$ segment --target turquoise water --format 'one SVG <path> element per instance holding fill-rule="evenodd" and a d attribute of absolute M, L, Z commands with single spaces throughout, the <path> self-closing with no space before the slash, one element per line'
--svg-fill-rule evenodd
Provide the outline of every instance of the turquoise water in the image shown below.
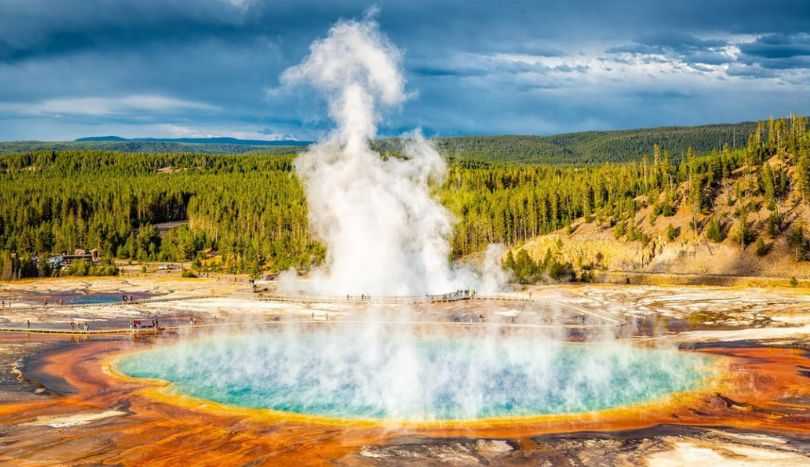
<path fill-rule="evenodd" d="M 708 357 L 671 350 L 650 350 L 616 344 L 569 345 L 534 336 L 493 337 L 474 333 L 460 336 L 420 335 L 376 329 L 372 332 L 342 331 L 265 332 L 188 341 L 122 357 L 116 365 L 126 375 L 170 381 L 179 393 L 241 407 L 262 408 L 328 417 L 415 420 L 467 420 L 479 418 L 584 412 L 655 400 L 674 392 L 699 388 L 706 376 Z"/>
<path fill-rule="evenodd" d="M 78 295 L 70 297 L 65 303 L 80 304 L 97 304 L 116 303 L 122 301 L 122 294 L 95 294 L 93 295 Z"/>

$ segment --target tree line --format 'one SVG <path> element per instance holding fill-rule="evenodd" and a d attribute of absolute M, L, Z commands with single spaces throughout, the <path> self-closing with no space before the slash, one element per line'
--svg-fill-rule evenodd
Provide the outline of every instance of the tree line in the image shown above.
<path fill-rule="evenodd" d="M 257 274 L 294 267 L 304 271 L 323 260 L 325 249 L 308 233 L 306 200 L 292 165 L 295 155 L 247 154 L 226 155 L 183 153 L 134 154 L 85 149 L 66 151 L 36 151 L 0 155 L 0 274 L 22 276 L 48 273 L 33 267 L 32 256 L 96 248 L 105 259 L 193 261 L 195 268 Z M 628 221 L 641 207 L 652 206 L 656 216 L 670 216 L 685 205 L 695 213 L 695 228 L 719 236 L 718 226 L 706 218 L 715 202 L 721 187 L 734 186 L 737 200 L 759 193 L 766 201 L 764 208 L 773 207 L 795 189 L 806 203 L 810 200 L 810 144 L 805 117 L 794 117 L 758 123 L 742 148 L 722 147 L 700 156 L 690 147 L 682 154 L 674 154 L 656 145 L 637 162 L 578 165 L 505 164 L 453 158 L 445 184 L 436 188 L 438 197 L 457 219 L 451 240 L 452 256 L 459 257 L 483 250 L 488 243 L 519 244 L 535 236 L 569 226 L 576 218 L 609 225 L 630 240 L 645 241 L 645 232 Z M 161 235 L 160 223 L 181 223 Z M 558 265 L 542 265 L 562 275 L 567 272 Z"/>

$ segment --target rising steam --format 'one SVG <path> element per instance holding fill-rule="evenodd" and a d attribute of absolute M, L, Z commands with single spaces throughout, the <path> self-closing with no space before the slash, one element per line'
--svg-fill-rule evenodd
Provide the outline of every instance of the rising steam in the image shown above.
<path fill-rule="evenodd" d="M 319 293 L 335 294 L 408 295 L 432 294 L 472 288 L 496 290 L 504 283 L 497 275 L 476 273 L 470 269 L 449 264 L 448 238 L 452 232 L 452 215 L 432 196 L 431 189 L 443 181 L 446 170 L 445 161 L 417 130 L 402 137 L 403 156 L 384 159 L 370 147 L 370 140 L 376 137 L 381 111 L 401 105 L 406 99 L 405 82 L 401 72 L 401 52 L 379 33 L 377 22 L 368 19 L 364 21 L 342 21 L 333 26 L 326 38 L 313 43 L 305 61 L 283 72 L 282 82 L 286 84 L 309 84 L 323 93 L 329 102 L 329 113 L 337 125 L 333 131 L 296 160 L 296 170 L 304 185 L 312 231 L 327 247 L 326 264 L 313 273 L 310 288 Z M 500 265 L 490 260 L 486 262 L 492 272 L 499 270 Z"/>

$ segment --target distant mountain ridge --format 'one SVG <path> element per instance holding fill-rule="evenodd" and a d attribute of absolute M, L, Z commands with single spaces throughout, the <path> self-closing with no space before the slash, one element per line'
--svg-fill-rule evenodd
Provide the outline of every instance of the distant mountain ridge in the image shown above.
<path fill-rule="evenodd" d="M 195 144 L 212 144 L 235 145 L 260 146 L 306 146 L 312 143 L 311 141 L 289 140 L 248 140 L 229 137 L 186 138 L 154 138 L 150 137 L 140 138 L 125 138 L 117 136 L 94 136 L 90 137 L 77 138 L 74 142 L 151 142 L 172 143 Z"/>
<path fill-rule="evenodd" d="M 651 155 L 654 145 L 658 144 L 662 151 L 669 151 L 674 161 L 680 160 L 690 146 L 699 154 L 706 154 L 727 144 L 732 148 L 745 147 L 748 135 L 757 127 L 753 121 L 740 123 L 691 126 L 675 126 L 641 129 L 576 132 L 545 136 L 527 135 L 494 135 L 439 137 L 429 138 L 443 156 L 450 159 L 489 163 L 525 164 L 578 165 L 639 161 L 645 155 Z M 170 153 L 174 152 L 220 154 L 233 154 L 260 151 L 267 154 L 295 154 L 304 150 L 313 142 L 296 140 L 244 140 L 227 137 L 197 138 L 139 138 L 129 139 L 111 135 L 80 138 L 74 141 L 56 142 L 22 141 L 0 143 L 0 153 L 16 153 L 48 150 L 57 151 L 88 149 L 130 153 Z M 372 147 L 388 155 L 396 155 L 402 153 L 402 142 L 397 138 L 380 138 L 372 142 Z"/>

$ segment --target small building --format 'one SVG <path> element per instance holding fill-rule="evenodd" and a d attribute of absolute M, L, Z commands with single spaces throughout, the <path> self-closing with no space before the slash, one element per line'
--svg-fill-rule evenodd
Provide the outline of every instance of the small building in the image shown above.
<path fill-rule="evenodd" d="M 92 263 L 98 263 L 100 259 L 97 249 L 93 249 L 88 252 L 82 249 L 76 249 L 72 255 L 64 254 L 62 256 L 64 265 L 69 265 L 73 262 L 81 260 Z"/>
<path fill-rule="evenodd" d="M 97 249 L 90 250 L 89 252 L 83 249 L 76 249 L 73 254 L 68 254 L 64 253 L 60 255 L 53 256 L 48 259 L 51 268 L 56 269 L 69 266 L 73 262 L 81 260 L 90 263 L 96 264 L 100 262 L 100 257 Z"/>

